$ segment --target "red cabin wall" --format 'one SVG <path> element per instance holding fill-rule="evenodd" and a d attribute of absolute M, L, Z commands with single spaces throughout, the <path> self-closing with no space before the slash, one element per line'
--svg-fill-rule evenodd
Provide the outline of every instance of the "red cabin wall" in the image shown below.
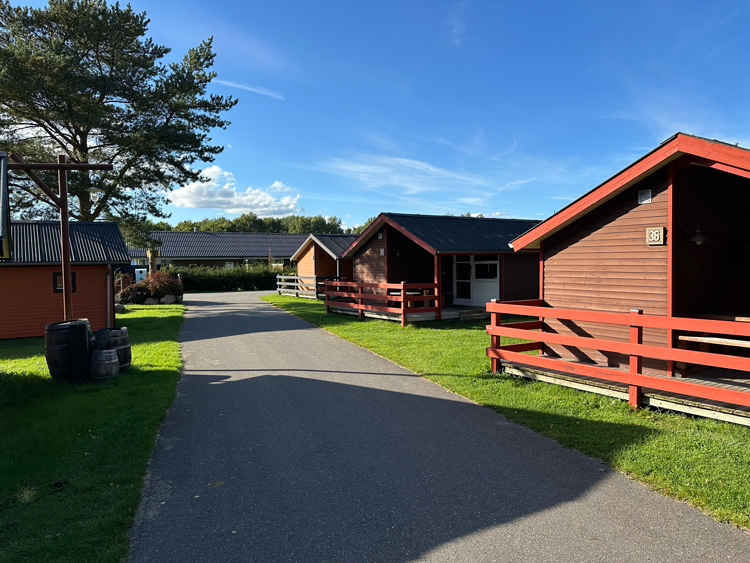
<path fill-rule="evenodd" d="M 386 283 L 385 231 L 386 225 L 376 233 L 355 253 L 353 266 L 354 280 L 368 283 Z M 382 238 L 378 238 L 379 234 L 382 234 Z"/>
<path fill-rule="evenodd" d="M 389 283 L 399 283 L 403 281 L 409 283 L 432 283 L 435 279 L 435 268 L 434 255 L 423 248 L 397 230 L 390 227 L 387 234 L 387 246 L 386 257 L 388 266 L 387 275 Z"/>
<path fill-rule="evenodd" d="M 668 264 L 667 246 L 646 246 L 646 227 L 668 227 L 668 175 L 665 167 L 610 200 L 544 241 L 543 297 L 551 307 L 585 309 L 615 312 L 627 312 L 633 308 L 642 309 L 644 314 L 667 315 Z M 549 331 L 614 340 L 629 341 L 629 328 L 611 325 L 546 319 Z M 629 361 L 627 356 L 584 349 L 552 345 L 544 349 L 548 354 L 616 367 L 626 367 Z M 666 330 L 644 329 L 644 344 L 666 346 Z M 667 369 L 664 362 L 644 359 L 644 373 L 662 373 Z M 638 189 L 652 189 L 652 203 L 638 205 Z M 667 243 L 672 237 L 672 233 L 667 233 Z"/>
<path fill-rule="evenodd" d="M 342 281 L 352 281 L 354 278 L 353 267 L 354 269 L 354 260 L 350 259 L 340 259 L 340 277 Z"/>
<path fill-rule="evenodd" d="M 46 324 L 63 320 L 63 294 L 53 292 L 53 273 L 61 272 L 60 266 L 20 266 L 0 268 L 0 311 L 2 311 L 2 321 L 0 325 L 0 339 L 36 336 L 43 336 Z M 76 274 L 76 292 L 72 294 L 73 304 L 73 313 L 75 318 L 88 318 L 93 331 L 107 326 L 107 309 L 113 302 L 107 303 L 107 266 L 74 266 L 71 271 Z M 110 295 L 112 300 L 114 293 L 112 289 Z"/>
<path fill-rule="evenodd" d="M 539 299 L 539 258 L 538 254 L 515 254 L 501 256 L 501 264 L 504 268 L 502 272 L 502 298 L 507 301 L 535 299 Z"/>

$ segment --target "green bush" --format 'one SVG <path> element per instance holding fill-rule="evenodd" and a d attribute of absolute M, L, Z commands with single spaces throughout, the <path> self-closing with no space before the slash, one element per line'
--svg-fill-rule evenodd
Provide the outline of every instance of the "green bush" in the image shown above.
<path fill-rule="evenodd" d="M 143 304 L 147 298 L 151 297 L 150 291 L 144 282 L 140 282 L 129 286 L 125 288 L 116 295 L 115 299 L 117 303 L 124 304 L 132 302 L 136 304 Z"/>
<path fill-rule="evenodd" d="M 294 273 L 293 269 L 285 268 L 283 272 L 269 267 L 264 264 L 247 267 L 239 266 L 231 268 L 196 266 L 173 266 L 163 267 L 162 271 L 174 276 L 181 275 L 184 292 L 205 291 L 269 290 L 276 289 L 276 274 L 282 274 L 289 275 Z"/>
<path fill-rule="evenodd" d="M 166 295 L 174 295 L 178 296 L 183 295 L 183 288 L 179 283 L 176 277 L 164 271 L 151 272 L 142 283 L 146 284 L 153 298 L 160 299 Z"/>

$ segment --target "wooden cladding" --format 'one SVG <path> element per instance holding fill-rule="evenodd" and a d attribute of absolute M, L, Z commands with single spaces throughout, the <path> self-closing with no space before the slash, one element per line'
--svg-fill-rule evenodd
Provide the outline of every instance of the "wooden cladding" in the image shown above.
<path fill-rule="evenodd" d="M 539 298 L 539 257 L 537 253 L 532 254 L 525 254 L 505 255 L 501 257 L 502 270 L 502 299 L 513 301 Z"/>
<path fill-rule="evenodd" d="M 667 246 L 647 246 L 645 238 L 646 228 L 668 226 L 668 185 L 667 170 L 663 169 L 646 178 L 544 241 L 543 299 L 552 307 L 617 312 L 626 312 L 640 308 L 647 315 L 666 315 L 668 300 Z M 596 323 L 547 319 L 548 331 L 566 335 L 586 336 L 625 342 L 629 340 L 629 328 L 620 326 L 605 327 Z M 622 354 L 550 344 L 544 350 L 551 355 L 617 367 L 628 366 L 629 359 Z M 643 336 L 644 343 L 656 346 L 666 346 L 666 329 L 645 329 Z M 662 372 L 667 368 L 662 360 L 645 360 L 644 372 Z M 651 189 L 651 203 L 638 204 L 638 191 Z M 673 233 L 666 233 L 668 245 Z"/>
<path fill-rule="evenodd" d="M 354 261 L 354 280 L 368 283 L 384 283 L 386 279 L 385 234 L 386 227 L 384 226 L 355 254 Z M 380 238 L 378 234 L 384 234 Z"/>
<path fill-rule="evenodd" d="M 0 272 L 0 306 L 3 321 L 0 325 L 0 338 L 14 338 L 36 336 L 44 336 L 45 324 L 63 320 L 63 298 L 61 293 L 54 293 L 52 286 L 53 274 L 61 269 L 58 266 L 1 267 Z M 73 302 L 73 313 L 76 318 L 88 318 L 93 331 L 107 326 L 107 266 L 74 266 L 72 271 L 75 273 L 77 290 L 72 296 Z M 115 294 L 112 288 L 110 296 Z"/>

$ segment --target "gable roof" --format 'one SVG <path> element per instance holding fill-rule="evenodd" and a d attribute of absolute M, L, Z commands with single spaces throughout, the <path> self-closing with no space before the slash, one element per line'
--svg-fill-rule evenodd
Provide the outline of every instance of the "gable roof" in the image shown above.
<path fill-rule="evenodd" d="M 675 169 L 688 164 L 696 164 L 750 178 L 750 150 L 720 141 L 690 135 L 683 133 L 677 133 L 663 142 L 659 146 L 527 232 L 511 242 L 514 250 L 538 249 L 543 240 L 590 212 L 644 178 L 673 162 Z"/>
<path fill-rule="evenodd" d="M 359 235 L 353 234 L 311 234 L 295 252 L 290 259 L 297 260 L 299 255 L 311 244 L 315 242 L 334 259 L 340 259 L 343 253 L 352 242 L 357 239 Z"/>
<path fill-rule="evenodd" d="M 267 233 L 251 233 L 184 231 L 153 231 L 151 236 L 162 241 L 159 251 L 162 258 L 267 258 L 270 252 L 274 257 L 283 258 L 290 258 L 308 236 L 307 234 Z M 129 248 L 131 258 L 146 257 L 146 248 Z"/>
<path fill-rule="evenodd" d="M 350 257 L 385 224 L 392 226 L 433 254 L 470 253 L 501 253 L 510 251 L 509 242 L 538 224 L 539 220 L 485 218 L 432 215 L 382 213 L 346 250 L 342 256 Z"/>
<path fill-rule="evenodd" d="M 72 264 L 130 264 L 130 259 L 125 242 L 116 223 L 110 222 L 86 222 L 70 221 L 69 226 Z M 12 260 L 0 262 L 0 264 L 11 265 L 27 264 L 32 265 L 61 264 L 60 222 L 51 221 L 15 221 L 10 224 L 13 248 Z"/>

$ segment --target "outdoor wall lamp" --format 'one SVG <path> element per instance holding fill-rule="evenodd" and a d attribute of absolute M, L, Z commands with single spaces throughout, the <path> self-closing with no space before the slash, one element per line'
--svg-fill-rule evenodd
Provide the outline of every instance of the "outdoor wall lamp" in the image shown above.
<path fill-rule="evenodd" d="M 686 227 L 683 232 L 684 238 L 689 240 L 697 245 L 701 245 L 708 240 L 706 238 L 701 232 L 698 225 L 696 225 L 696 231 L 693 233 L 691 233 L 690 229 Z"/>
<path fill-rule="evenodd" d="M 89 198 L 91 202 L 96 203 L 97 203 L 101 195 L 104 191 L 103 189 L 93 187 L 95 188 L 86 188 L 86 190 L 89 194 Z"/>

